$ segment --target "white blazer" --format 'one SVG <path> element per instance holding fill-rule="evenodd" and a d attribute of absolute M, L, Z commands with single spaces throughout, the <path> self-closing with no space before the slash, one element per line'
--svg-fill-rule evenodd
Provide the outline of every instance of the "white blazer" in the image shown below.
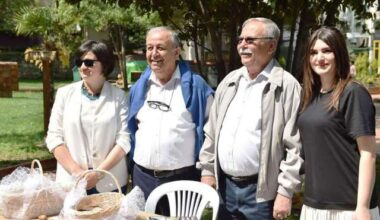
<path fill-rule="evenodd" d="M 81 88 L 84 81 L 80 81 L 58 89 L 55 101 L 52 109 L 46 141 L 49 151 L 52 152 L 58 146 L 65 143 L 74 161 L 80 165 L 83 169 L 88 169 L 87 156 L 92 162 L 94 168 L 98 167 L 115 145 L 116 144 L 120 145 L 127 154 L 130 149 L 130 134 L 127 128 L 128 105 L 126 96 L 123 90 L 115 87 L 106 81 L 103 86 L 99 99 L 99 104 L 96 111 L 97 118 L 95 118 L 95 133 L 93 143 L 95 143 L 93 149 L 91 149 L 92 155 L 86 155 L 86 150 L 89 146 L 85 145 L 84 135 L 81 122 L 81 109 L 82 95 Z M 121 186 L 127 185 L 128 174 L 126 156 L 122 160 L 109 170 L 116 178 Z M 99 192 L 111 191 L 117 189 L 113 183 L 112 179 L 107 175 L 99 181 L 96 187 Z M 56 180 L 65 182 L 72 181 L 71 175 L 58 163 L 57 165 Z M 97 126 L 96 122 L 100 117 L 102 121 L 108 120 L 108 126 Z"/>

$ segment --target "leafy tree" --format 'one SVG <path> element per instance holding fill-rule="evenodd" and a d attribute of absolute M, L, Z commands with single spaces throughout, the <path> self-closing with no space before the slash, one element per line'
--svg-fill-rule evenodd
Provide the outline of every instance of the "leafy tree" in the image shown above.
<path fill-rule="evenodd" d="M 14 20 L 17 24 L 16 29 L 17 34 L 33 36 L 41 36 L 43 40 L 42 48 L 46 50 L 54 50 L 58 51 L 58 56 L 63 64 L 68 65 L 70 54 L 75 51 L 83 40 L 83 30 L 93 29 L 100 32 L 104 32 L 108 34 L 110 41 L 118 58 L 120 73 L 124 79 L 126 64 L 125 66 L 126 43 L 130 42 L 136 45 L 141 45 L 141 42 L 149 25 L 155 25 L 159 20 L 156 14 L 152 13 L 142 14 L 130 1 L 119 1 L 115 0 L 111 1 L 93 0 L 73 1 L 57 0 L 55 6 L 46 6 L 38 7 L 34 6 L 24 7 L 17 12 Z M 127 83 L 125 78 L 123 87 L 127 88 Z"/>
<path fill-rule="evenodd" d="M 42 36 L 43 42 L 41 46 L 43 50 L 57 51 L 59 59 L 64 66 L 69 66 L 69 55 L 79 44 L 81 40 L 81 36 L 77 34 L 76 25 L 78 22 L 78 10 L 73 6 L 65 4 L 60 4 L 60 7 L 42 6 L 29 6 L 21 8 L 15 15 L 14 18 L 16 25 L 15 29 L 17 34 L 32 36 Z"/>
<path fill-rule="evenodd" d="M 13 32 L 15 25 L 16 25 L 12 18 L 13 18 L 14 13 L 18 11 L 21 8 L 32 4 L 33 2 L 29 0 L 17 0 L 19 1 L 11 0 L 1 0 L 0 3 L 1 12 L 0 15 L 0 32 Z"/>
<path fill-rule="evenodd" d="M 227 42 L 229 49 L 228 53 L 229 57 L 228 72 L 236 68 L 240 63 L 236 49 L 236 40 L 242 24 L 245 19 L 252 16 L 262 14 L 267 16 L 273 14 L 273 9 L 266 3 L 262 1 L 236 0 L 213 0 L 209 1 L 201 0 L 194 1 L 190 0 L 177 0 L 166 2 L 155 0 L 141 0 L 135 2 L 139 7 L 147 11 L 157 11 L 164 24 L 168 24 L 175 27 L 181 33 L 188 33 L 184 35 L 188 40 L 192 40 L 202 48 L 204 39 L 208 38 L 212 48 L 205 48 L 212 52 L 218 74 L 218 81 L 224 78 L 227 72 L 225 60 L 225 51 L 222 52 L 223 38 L 228 38 Z M 173 18 L 177 10 L 183 12 L 183 16 Z"/>
<path fill-rule="evenodd" d="M 343 25 L 338 21 L 339 15 L 339 11 L 343 11 L 348 8 L 354 11 L 357 19 L 367 19 L 372 18 L 372 14 L 368 11 L 369 7 L 373 6 L 377 0 L 363 0 L 365 1 L 347 0 L 343 1 L 337 0 L 322 0 L 318 1 L 314 0 L 298 0 L 296 1 L 288 1 L 294 3 L 291 7 L 297 7 L 298 4 L 303 6 L 299 8 L 300 14 L 298 28 L 298 32 L 292 68 L 292 73 L 299 78 L 301 77 L 301 64 L 303 63 L 298 61 L 303 59 L 305 44 L 307 43 L 307 39 L 312 29 L 317 27 L 321 25 L 326 25 L 330 26 L 335 25 Z"/>
<path fill-rule="evenodd" d="M 145 30 L 151 25 L 156 25 L 160 23 L 158 16 L 163 24 L 171 26 L 177 30 L 184 39 L 194 41 L 196 46 L 200 48 L 202 55 L 206 51 L 212 52 L 219 76 L 219 82 L 225 74 L 241 65 L 236 49 L 236 39 L 241 29 L 242 22 L 250 17 L 268 17 L 275 21 L 282 31 L 290 30 L 289 52 L 286 61 L 286 70 L 292 68 L 291 72 L 297 76 L 301 75 L 300 65 L 303 55 L 305 44 L 312 28 L 321 25 L 339 25 L 338 15 L 339 11 L 349 8 L 355 11 L 357 16 L 364 19 L 373 16 L 366 11 L 376 0 L 367 0 L 363 1 L 349 0 L 342 1 L 338 0 L 293 0 L 272 0 L 262 1 L 240 0 L 174 0 L 170 1 L 148 0 L 59 0 L 59 9 L 64 2 L 72 4 L 78 11 L 73 17 L 78 20 L 71 24 L 71 18 L 66 18 L 68 26 L 72 29 L 72 24 L 80 24 L 83 28 L 94 28 L 99 31 L 106 31 L 109 35 L 117 55 L 122 62 L 125 52 L 126 44 L 142 44 Z M 225 53 L 221 48 L 225 42 L 228 49 L 229 62 L 226 66 Z M 196 56 L 201 71 L 200 65 L 206 60 L 201 60 L 197 48 Z M 211 43 L 210 48 L 203 46 L 206 38 Z M 119 68 L 124 71 L 125 63 L 120 63 Z M 297 32 L 297 40 L 295 45 L 292 44 L 295 37 Z M 278 57 L 281 47 L 276 55 Z"/>
<path fill-rule="evenodd" d="M 117 1 L 113 2 L 106 2 L 99 0 L 85 0 L 80 2 L 80 6 L 79 8 L 83 15 L 81 22 L 85 28 L 93 28 L 99 32 L 106 32 L 112 44 L 118 59 L 120 74 L 122 76 L 124 88 L 127 88 L 128 83 L 126 77 L 124 77 L 126 72 L 126 63 L 125 59 L 126 51 L 126 43 L 129 39 L 132 41 L 141 40 L 141 33 L 146 31 L 147 27 L 155 24 L 158 19 L 155 14 L 147 13 L 144 16 L 132 3 L 127 7 L 121 7 Z"/>

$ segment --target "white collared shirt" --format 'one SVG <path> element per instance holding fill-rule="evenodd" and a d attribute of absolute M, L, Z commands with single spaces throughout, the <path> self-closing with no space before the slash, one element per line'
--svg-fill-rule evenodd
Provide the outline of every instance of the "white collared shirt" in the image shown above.
<path fill-rule="evenodd" d="M 250 79 L 247 68 L 244 68 L 239 84 L 237 92 L 228 109 L 225 116 L 219 137 L 218 144 L 218 154 L 221 167 L 226 174 L 234 176 L 248 176 L 258 173 L 260 156 L 262 110 L 261 106 L 263 90 L 267 83 L 270 72 L 274 65 L 272 59 L 261 73 L 260 72 L 254 80 Z"/>
<path fill-rule="evenodd" d="M 94 134 L 96 125 L 95 120 L 97 116 L 96 113 L 97 107 L 99 104 L 98 100 L 90 100 L 83 95 L 81 96 L 82 100 L 81 117 L 80 116 L 81 122 L 81 126 L 83 130 L 83 139 L 85 143 L 86 147 L 87 145 L 86 152 L 87 163 L 89 168 L 93 168 L 93 163 L 92 159 L 93 151 L 97 151 L 93 148 L 95 147 L 94 140 Z"/>
<path fill-rule="evenodd" d="M 193 165 L 195 164 L 194 158 L 195 146 L 195 123 L 193 123 L 191 112 L 187 110 L 182 93 L 180 80 L 180 74 L 178 65 L 172 77 L 165 85 L 161 84 L 153 72 L 152 73 L 149 80 L 149 87 L 147 93 L 147 97 L 142 107 L 139 111 L 136 117 L 138 122 L 138 128 L 136 132 L 136 144 L 134 154 L 134 161 L 145 168 L 157 170 L 172 170 Z M 170 105 L 170 111 L 166 112 L 149 107 L 146 101 L 160 101 Z M 207 116 L 213 100 L 211 95 L 207 101 L 206 116 Z"/>

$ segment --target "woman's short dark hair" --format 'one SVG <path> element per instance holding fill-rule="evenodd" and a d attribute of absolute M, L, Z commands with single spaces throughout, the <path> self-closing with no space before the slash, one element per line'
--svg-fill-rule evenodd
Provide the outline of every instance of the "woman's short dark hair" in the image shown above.
<path fill-rule="evenodd" d="M 105 43 L 97 41 L 91 40 L 89 40 L 85 42 L 78 48 L 78 50 L 76 54 L 76 59 L 80 59 L 83 55 L 89 52 L 90 52 L 94 53 L 97 58 L 98 61 L 102 64 L 104 77 L 105 76 L 106 77 L 113 71 L 115 63 L 115 58 L 112 51 Z"/>

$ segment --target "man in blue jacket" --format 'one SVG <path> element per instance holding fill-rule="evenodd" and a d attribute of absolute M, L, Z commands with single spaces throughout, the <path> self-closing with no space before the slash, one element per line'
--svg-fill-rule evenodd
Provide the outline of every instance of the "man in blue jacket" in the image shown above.
<path fill-rule="evenodd" d="M 149 30 L 146 36 L 146 58 L 149 66 L 142 74 L 140 78 L 130 90 L 128 125 L 131 132 L 131 150 L 130 157 L 133 161 L 133 186 L 139 186 L 143 191 L 146 199 L 153 189 L 164 183 L 177 180 L 200 180 L 200 173 L 196 170 L 195 166 L 204 138 L 203 127 L 207 119 L 209 110 L 213 99 L 213 91 L 200 76 L 192 72 L 185 62 L 179 61 L 180 49 L 180 42 L 176 33 L 168 27 L 156 27 Z M 164 214 L 168 211 L 163 208 L 160 213 Z M 163 203 L 159 203 L 159 207 L 164 207 Z"/>

